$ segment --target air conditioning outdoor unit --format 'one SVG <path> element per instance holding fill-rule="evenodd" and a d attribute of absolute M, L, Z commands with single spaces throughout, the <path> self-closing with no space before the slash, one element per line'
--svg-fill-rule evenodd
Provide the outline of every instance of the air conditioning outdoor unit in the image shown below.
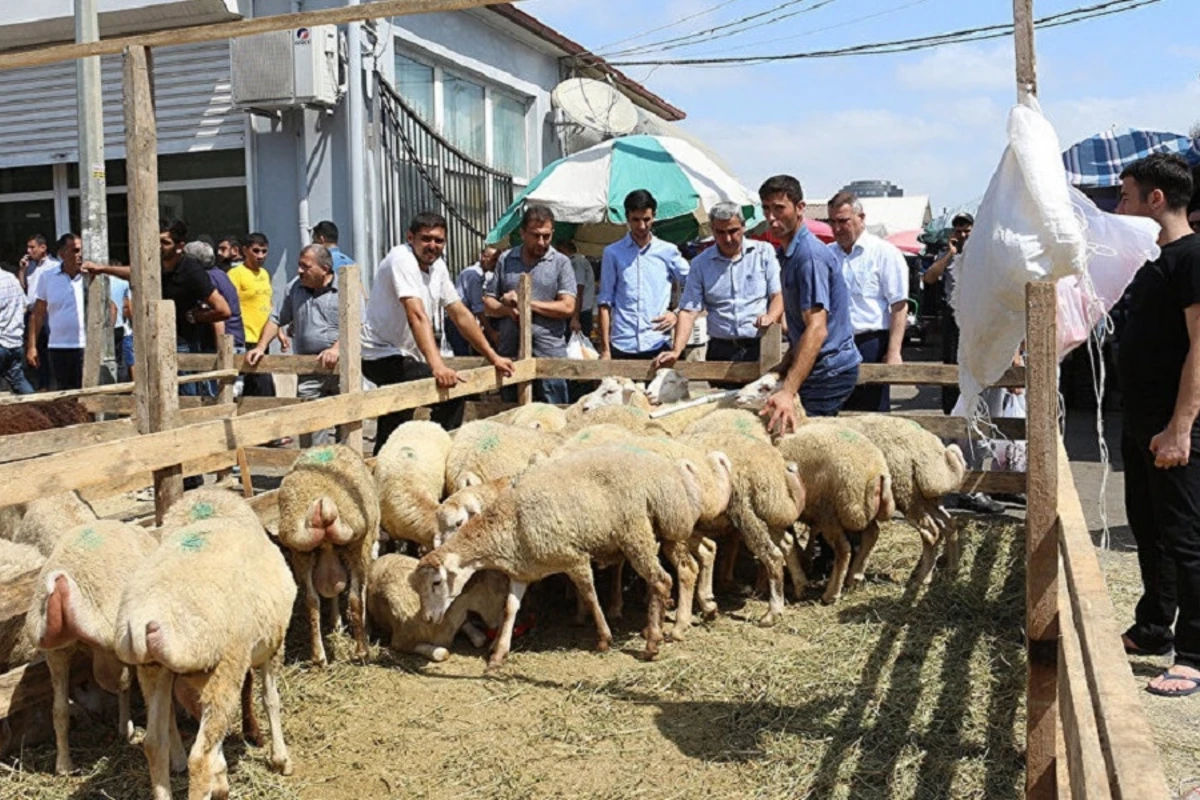
<path fill-rule="evenodd" d="M 333 107 L 340 99 L 338 35 L 336 25 L 299 28 L 234 39 L 230 41 L 233 103 L 236 108 L 271 111 L 306 106 Z"/>

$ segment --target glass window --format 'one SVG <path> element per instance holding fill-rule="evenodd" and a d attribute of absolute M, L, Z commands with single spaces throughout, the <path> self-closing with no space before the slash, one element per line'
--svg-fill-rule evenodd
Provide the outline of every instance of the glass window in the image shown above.
<path fill-rule="evenodd" d="M 21 258 L 25 255 L 25 246 L 28 238 L 34 234 L 39 233 L 45 236 L 52 249 L 56 234 L 53 199 L 12 203 L 0 203 L 0 268 L 16 271 Z"/>
<path fill-rule="evenodd" d="M 404 101 L 432 125 L 435 121 L 434 108 L 434 68 L 402 55 L 398 54 L 395 57 L 396 88 Z"/>
<path fill-rule="evenodd" d="M 475 159 L 482 160 L 486 157 L 485 140 L 484 87 L 457 76 L 445 75 L 443 82 L 444 124 L 444 134 L 449 141 L 465 153 Z"/>
<path fill-rule="evenodd" d="M 50 165 L 43 166 L 0 169 L 0 194 L 45 191 L 53 191 L 53 171 Z"/>
<path fill-rule="evenodd" d="M 526 103 L 498 92 L 493 92 L 493 167 L 516 177 L 524 177 L 528 174 L 527 149 Z"/>

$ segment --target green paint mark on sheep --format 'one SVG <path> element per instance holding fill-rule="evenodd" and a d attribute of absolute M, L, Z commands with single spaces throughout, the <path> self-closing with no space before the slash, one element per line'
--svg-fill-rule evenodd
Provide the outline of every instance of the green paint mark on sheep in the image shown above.
<path fill-rule="evenodd" d="M 411 460 L 416 458 L 416 452 L 412 447 L 408 446 L 400 447 L 400 453 L 402 457 Z"/>
<path fill-rule="evenodd" d="M 477 450 L 480 452 L 489 452 L 495 450 L 500 444 L 500 437 L 495 434 L 488 434 L 480 439 L 477 446 Z"/>
<path fill-rule="evenodd" d="M 593 434 L 591 431 L 584 431 L 579 435 L 578 440 L 582 442 L 585 442 L 591 439 Z"/>
<path fill-rule="evenodd" d="M 80 532 L 76 542 L 77 546 L 82 549 L 90 551 L 95 550 L 103 544 L 103 536 L 92 527 L 87 527 Z"/>
<path fill-rule="evenodd" d="M 200 551 L 206 547 L 207 543 L 208 531 L 192 531 L 185 534 L 180 538 L 179 545 L 181 550 L 194 553 Z"/>
<path fill-rule="evenodd" d="M 857 432 L 847 429 L 843 429 L 838 431 L 838 436 L 842 439 L 849 442 L 858 442 L 861 438 Z"/>
<path fill-rule="evenodd" d="M 734 427 L 739 433 L 748 434 L 752 431 L 752 426 L 754 423 L 748 418 L 739 415 L 734 422 Z"/>
<path fill-rule="evenodd" d="M 323 464 L 332 462 L 336 455 L 334 449 L 330 447 L 324 447 L 309 450 L 303 455 L 301 460 L 307 463 L 316 463 Z"/>
<path fill-rule="evenodd" d="M 198 521 L 212 518 L 215 514 L 215 508 L 211 503 L 205 502 L 197 502 L 192 507 L 189 516 L 192 521 Z"/>

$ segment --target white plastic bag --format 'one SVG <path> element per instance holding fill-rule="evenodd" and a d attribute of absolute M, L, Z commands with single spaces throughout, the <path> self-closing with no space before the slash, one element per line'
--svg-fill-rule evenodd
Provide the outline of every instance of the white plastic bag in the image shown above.
<path fill-rule="evenodd" d="M 567 345 L 567 358 L 575 360 L 599 360 L 599 354 L 590 341 L 582 332 L 576 331 L 571 335 Z"/>

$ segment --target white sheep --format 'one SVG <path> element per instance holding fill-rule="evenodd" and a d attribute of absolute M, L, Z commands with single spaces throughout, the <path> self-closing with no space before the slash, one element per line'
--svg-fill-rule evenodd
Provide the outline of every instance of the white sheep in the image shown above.
<path fill-rule="evenodd" d="M 724 408 L 718 407 L 690 422 L 683 428 L 680 435 L 687 436 L 699 434 L 730 434 L 752 439 L 770 445 L 771 439 L 760 417 L 754 412 L 737 408 Z"/>
<path fill-rule="evenodd" d="M 21 520 L 12 538 L 13 542 L 34 546 L 47 558 L 53 551 L 60 537 L 76 526 L 97 520 L 97 516 L 91 506 L 74 491 L 37 499 L 26 504 Z"/>
<path fill-rule="evenodd" d="M 839 599 L 850 566 L 851 548 L 846 532 L 864 532 L 872 523 L 889 519 L 895 509 L 887 463 L 881 451 L 864 436 L 855 430 L 833 423 L 803 425 L 795 433 L 780 439 L 776 444 L 785 460 L 797 464 L 806 492 L 805 508 L 800 518 L 826 540 L 835 552 L 834 568 L 822 600 L 828 605 Z"/>
<path fill-rule="evenodd" d="M 536 453 L 548 454 L 563 440 L 559 435 L 538 430 L 515 427 L 483 420 L 467 423 L 456 432 L 445 465 L 444 492 L 448 495 L 466 486 L 500 478 L 515 476 L 524 470 Z"/>
<path fill-rule="evenodd" d="M 644 430 L 632 430 L 628 427 L 611 423 L 599 423 L 579 428 L 572 433 L 550 454 L 550 458 L 557 458 L 566 454 L 594 448 L 610 444 L 617 444 L 637 441 L 647 435 Z"/>
<path fill-rule="evenodd" d="M 131 575 L 159 545 L 156 539 L 143 528 L 116 521 L 97 520 L 63 532 L 56 547 L 42 567 L 26 617 L 26 634 L 46 655 L 54 692 L 53 719 L 57 749 L 56 772 L 64 775 L 74 769 L 68 746 L 70 664 L 76 648 L 90 649 L 95 680 L 105 690 L 118 695 L 120 735 L 131 741 L 134 731 L 130 716 L 130 668 L 118 662 L 115 655 L 116 619 L 121 596 Z"/>
<path fill-rule="evenodd" d="M 380 525 L 380 502 L 374 479 L 361 454 L 342 444 L 307 449 L 295 462 L 279 486 L 279 540 L 291 553 L 292 568 L 298 583 L 305 588 L 305 602 L 309 617 L 312 662 L 324 666 L 327 661 L 321 635 L 321 597 L 331 600 L 333 618 L 340 619 L 338 599 L 348 587 L 351 631 L 356 643 L 356 658 L 367 658 L 365 611 L 365 585 Z"/>
<path fill-rule="evenodd" d="M 398 426 L 381 450 L 376 461 L 374 474 L 379 497 L 382 526 L 393 540 L 409 540 L 426 547 L 431 546 L 437 531 L 436 513 L 442 494 L 448 458 L 452 442 L 450 435 L 439 424 L 429 421 L 411 421 Z"/>
<path fill-rule="evenodd" d="M 249 668 L 259 669 L 271 737 L 271 764 L 286 775 L 291 773 L 292 765 L 282 733 L 277 675 L 283 644 L 297 589 L 280 549 L 271 542 L 250 505 L 227 492 L 200 490 L 186 493 L 172 516 L 192 519 L 189 524 L 164 530 L 161 544 L 136 569 L 126 585 L 116 618 L 116 654 L 123 663 L 138 666 L 138 680 L 147 702 L 148 720 L 144 743 L 155 800 L 170 800 L 168 757 L 174 684 L 198 700 L 199 729 L 188 759 L 189 797 L 228 796 L 228 776 L 221 743 L 238 714 L 244 675 Z"/>
<path fill-rule="evenodd" d="M 567 409 L 567 417 L 570 422 L 575 422 L 583 415 L 605 406 L 632 406 L 648 412 L 652 405 L 647 397 L 644 384 L 625 377 L 609 376 L 602 379 L 596 389 L 582 397 Z"/>
<path fill-rule="evenodd" d="M 706 433 L 690 434 L 683 440 L 704 448 L 719 449 L 729 458 L 733 468 L 732 490 L 727 509 L 720 518 L 699 527 L 708 535 L 737 534 L 767 571 L 769 594 L 768 610 L 758 623 L 765 627 L 777 623 L 784 606 L 783 584 L 785 563 L 798 590 L 802 588 L 799 558 L 789 531 L 805 508 L 806 492 L 796 465 L 787 463 L 779 452 L 770 444 L 740 433 Z M 700 604 L 706 614 L 715 613 L 716 607 L 712 589 L 713 568 L 711 558 L 706 566 L 702 561 L 700 584 Z"/>
<path fill-rule="evenodd" d="M 545 403 L 535 402 L 507 410 L 487 418 L 488 421 L 522 427 L 526 427 L 553 433 L 562 431 L 568 424 L 567 414 L 565 410 L 554 405 Z"/>
<path fill-rule="evenodd" d="M 487 628 L 495 628 L 501 624 L 509 591 L 509 580 L 503 573 L 485 570 L 474 575 L 439 623 L 426 622 L 420 610 L 420 598 L 410 582 L 417 567 L 418 559 L 398 554 L 389 554 L 381 557 L 371 565 L 368 586 L 368 606 L 372 625 L 390 637 L 390 648 L 398 652 L 415 653 L 435 662 L 445 661 L 455 636 L 461 629 L 478 649 L 487 644 L 487 635 L 468 620 L 468 613 L 477 613 Z"/>
<path fill-rule="evenodd" d="M 438 531 L 433 543 L 433 547 L 438 547 L 458 531 L 467 520 L 480 513 L 494 501 L 504 489 L 511 487 L 516 480 L 512 478 L 501 478 L 495 480 L 464 487 L 450 495 L 440 505 L 436 514 Z"/>
<path fill-rule="evenodd" d="M 648 411 L 637 406 L 623 405 L 602 405 L 572 420 L 561 434 L 566 438 L 587 427 L 603 424 L 617 425 L 638 433 L 665 434 L 669 433 L 665 428 L 650 418 Z"/>
<path fill-rule="evenodd" d="M 674 369 L 668 368 L 661 368 L 656 373 L 654 377 L 646 387 L 645 394 L 652 405 L 659 406 L 684 401 L 690 399 L 690 387 L 688 379 Z"/>
<path fill-rule="evenodd" d="M 555 573 L 566 573 L 593 614 L 598 632 L 598 650 L 608 650 L 612 637 L 595 592 L 591 560 L 603 563 L 622 555 L 651 588 L 646 637 L 646 657 L 656 657 L 662 638 L 662 611 L 670 596 L 671 578 L 658 562 L 659 541 L 672 562 L 681 562 L 702 506 L 695 466 L 687 462 L 676 464 L 656 454 L 609 447 L 572 454 L 531 467 L 514 487 L 502 493 L 490 507 L 466 523 L 458 533 L 422 559 L 413 579 L 428 622 L 439 623 L 475 571 L 492 568 L 506 574 L 511 582 L 504 618 L 489 664 L 499 667 L 509 651 L 517 612 L 527 584 Z"/>

